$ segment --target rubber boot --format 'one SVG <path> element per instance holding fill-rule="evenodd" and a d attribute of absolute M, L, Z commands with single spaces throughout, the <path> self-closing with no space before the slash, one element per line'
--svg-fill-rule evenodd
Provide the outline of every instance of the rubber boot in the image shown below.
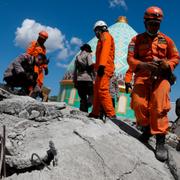
<path fill-rule="evenodd" d="M 156 146 L 155 155 L 158 160 L 162 162 L 166 161 L 168 158 L 168 152 L 164 145 L 165 145 L 165 134 L 157 134 L 156 137 Z"/>
<path fill-rule="evenodd" d="M 92 112 L 90 113 L 89 114 L 87 117 L 92 118 L 98 119 L 99 117 L 100 116 L 93 114 Z"/>
<path fill-rule="evenodd" d="M 152 135 L 150 131 L 150 126 L 148 125 L 149 126 L 144 126 L 142 129 L 143 133 L 138 137 L 139 141 L 141 141 L 143 143 L 148 143 L 148 141 Z"/>

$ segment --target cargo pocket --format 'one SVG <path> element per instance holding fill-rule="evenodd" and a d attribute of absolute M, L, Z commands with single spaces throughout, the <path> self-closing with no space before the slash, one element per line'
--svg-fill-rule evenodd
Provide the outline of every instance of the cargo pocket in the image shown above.
<path fill-rule="evenodd" d="M 169 93 L 170 91 L 170 85 L 168 81 L 167 80 L 163 80 L 164 83 L 160 84 L 165 86 L 162 86 L 165 88 L 162 88 L 157 100 L 158 101 L 157 104 L 157 108 L 159 116 L 163 116 L 167 115 L 167 114 L 171 108 L 170 99 Z"/>
<path fill-rule="evenodd" d="M 158 44 L 158 56 L 161 60 L 161 58 L 165 58 L 166 57 L 167 49 L 167 44 Z"/>

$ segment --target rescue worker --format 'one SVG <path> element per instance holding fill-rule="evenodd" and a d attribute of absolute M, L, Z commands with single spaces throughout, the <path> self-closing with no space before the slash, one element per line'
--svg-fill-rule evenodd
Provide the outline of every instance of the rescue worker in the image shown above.
<path fill-rule="evenodd" d="M 126 71 L 124 81 L 125 79 L 125 91 L 127 95 L 129 93 L 129 89 L 133 90 L 132 89 L 132 85 L 131 81 L 132 83 L 133 72 L 130 68 Z"/>
<path fill-rule="evenodd" d="M 40 53 L 37 57 L 36 55 L 36 59 L 38 59 L 38 61 L 35 61 L 34 70 L 35 73 L 37 74 L 36 85 L 35 87 L 31 87 L 29 88 L 31 92 L 29 95 L 30 96 L 34 98 L 35 100 L 38 97 L 42 98 L 42 102 L 45 97 L 43 97 L 43 95 L 42 88 L 43 90 L 42 84 L 40 84 L 38 80 L 39 74 L 41 74 L 41 69 L 44 64 L 46 64 L 47 60 L 46 55 Z"/>
<path fill-rule="evenodd" d="M 143 134 L 138 138 L 143 142 L 148 142 L 151 135 L 156 135 L 156 144 L 155 155 L 158 160 L 163 161 L 167 160 L 168 154 L 167 150 L 164 145 L 165 143 L 165 136 L 168 131 L 168 119 L 167 114 L 170 109 L 170 102 L 169 95 L 172 82 L 171 82 L 169 78 L 172 72 L 179 62 L 179 53 L 173 41 L 167 36 L 159 31 L 161 22 L 163 18 L 163 11 L 158 7 L 153 6 L 146 9 L 144 16 L 144 22 L 146 30 L 144 33 L 139 34 L 132 38 L 128 48 L 128 56 L 127 60 L 130 67 L 135 74 L 134 83 L 132 94 L 131 106 L 135 113 L 137 124 L 138 125 L 143 127 Z"/>
<path fill-rule="evenodd" d="M 115 47 L 114 40 L 110 33 L 108 32 L 108 28 L 107 24 L 103 21 L 102 22 L 101 20 L 96 22 L 94 26 L 94 30 L 95 34 L 98 39 L 96 50 L 96 55 L 95 70 L 97 74 L 95 81 L 94 90 L 93 103 L 93 107 L 92 111 L 89 115 L 89 117 L 99 118 L 100 112 L 101 105 L 104 110 L 107 116 L 111 119 L 115 118 L 116 117 L 115 112 L 113 105 L 112 100 L 110 93 L 110 80 L 114 73 L 114 68 L 115 70 L 114 63 L 114 57 Z"/>
<path fill-rule="evenodd" d="M 34 71 L 34 68 L 35 64 L 39 64 L 40 62 L 40 58 L 43 58 L 44 55 L 41 54 L 36 57 L 32 56 L 28 54 L 23 54 L 19 56 L 8 66 L 8 67 L 4 73 L 4 78 L 3 80 L 7 83 L 6 87 L 9 87 L 8 91 L 9 89 L 12 93 L 15 87 L 19 87 L 23 88 L 21 90 L 22 93 L 23 91 L 24 95 L 28 95 L 30 92 L 29 86 L 30 88 L 32 85 L 33 89 L 36 85 L 37 75 Z"/>
<path fill-rule="evenodd" d="M 35 40 L 32 41 L 28 47 L 26 52 L 31 55 L 36 56 L 34 57 L 38 56 L 39 53 L 41 53 L 45 55 L 46 55 L 46 46 L 45 48 L 44 44 L 48 38 L 48 33 L 45 31 L 40 31 L 39 34 L 38 38 L 35 42 Z M 34 71 L 38 74 L 37 83 L 37 84 L 39 87 L 39 89 L 42 89 L 44 78 L 44 72 L 46 76 L 47 74 L 48 76 L 48 67 L 49 59 L 48 61 L 46 57 L 46 63 L 45 61 L 43 62 L 45 63 L 40 66 L 36 66 L 34 67 Z"/>
<path fill-rule="evenodd" d="M 94 73 L 94 64 L 92 60 L 92 58 L 91 51 L 92 53 L 91 47 L 89 44 L 85 44 L 80 47 L 81 51 L 80 54 L 77 55 L 76 58 L 74 65 L 74 70 L 73 77 L 74 87 L 77 88 L 80 99 L 80 110 L 86 112 L 88 112 L 88 108 L 92 105 L 93 89 L 93 82 L 95 74 Z"/>

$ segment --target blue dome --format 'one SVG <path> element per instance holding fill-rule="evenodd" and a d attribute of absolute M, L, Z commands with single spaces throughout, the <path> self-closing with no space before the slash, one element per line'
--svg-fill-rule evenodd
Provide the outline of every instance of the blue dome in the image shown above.
<path fill-rule="evenodd" d="M 127 57 L 128 45 L 133 36 L 137 35 L 136 31 L 127 24 L 127 21 L 125 17 L 121 16 L 116 23 L 109 27 L 109 31 L 113 37 L 115 42 L 115 71 L 116 75 L 120 76 L 123 78 L 128 68 L 127 59 Z M 79 52 L 74 56 L 74 57 L 67 69 L 67 71 L 64 77 L 64 79 L 70 79 L 72 78 L 71 75 L 73 71 L 74 67 L 74 61 L 76 56 Z M 88 42 L 88 43 L 91 47 L 93 52 L 92 51 L 93 58 L 92 56 L 94 63 L 95 61 L 95 54 L 97 42 L 98 39 L 95 36 L 93 39 Z"/>

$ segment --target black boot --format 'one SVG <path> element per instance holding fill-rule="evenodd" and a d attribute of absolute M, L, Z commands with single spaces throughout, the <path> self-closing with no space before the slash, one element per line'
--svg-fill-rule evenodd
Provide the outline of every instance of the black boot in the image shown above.
<path fill-rule="evenodd" d="M 142 131 L 143 133 L 138 137 L 139 141 L 141 141 L 143 143 L 148 143 L 149 138 L 153 135 L 151 134 L 150 130 L 150 126 L 149 125 L 144 127 L 143 126 Z"/>
<path fill-rule="evenodd" d="M 83 99 L 81 99 L 80 102 L 80 109 L 79 107 L 80 111 L 84 112 L 88 112 L 88 107 L 87 100 Z"/>
<path fill-rule="evenodd" d="M 92 112 L 90 113 L 89 114 L 87 117 L 92 118 L 98 119 L 99 117 L 100 116 L 93 114 Z"/>
<path fill-rule="evenodd" d="M 166 161 L 168 158 L 168 152 L 164 145 L 165 145 L 165 134 L 157 134 L 156 137 L 156 146 L 155 155 L 158 160 L 162 162 Z"/>

